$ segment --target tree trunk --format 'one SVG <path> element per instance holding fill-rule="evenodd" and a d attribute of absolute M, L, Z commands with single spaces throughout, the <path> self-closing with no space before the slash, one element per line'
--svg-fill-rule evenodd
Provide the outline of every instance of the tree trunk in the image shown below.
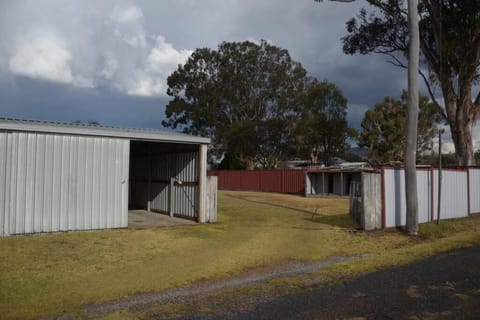
<path fill-rule="evenodd" d="M 319 152 L 317 148 L 312 148 L 310 154 L 309 161 L 310 159 L 310 164 L 312 164 L 312 165 L 317 163 L 318 162 L 318 158 Z"/>
<path fill-rule="evenodd" d="M 475 161 L 472 134 L 472 127 L 476 117 L 476 111 L 472 101 L 471 100 L 471 90 L 460 91 L 458 96 L 452 89 L 453 85 L 445 85 L 442 89 L 446 106 L 446 112 L 453 142 L 455 147 L 455 153 L 458 165 L 465 166 L 475 165 Z"/>
<path fill-rule="evenodd" d="M 418 79 L 419 55 L 419 29 L 417 9 L 418 7 L 418 0 L 408 0 L 408 7 L 409 46 L 408 83 L 408 101 L 407 124 L 406 142 L 405 151 L 405 183 L 406 205 L 406 221 L 407 233 L 410 235 L 418 235 L 418 204 L 417 187 L 416 164 L 417 131 L 419 102 Z"/>
<path fill-rule="evenodd" d="M 468 166 L 475 165 L 474 151 L 472 137 L 471 126 L 459 125 L 451 129 L 452 133 L 452 138 L 455 146 L 456 154 L 457 164 L 463 166 Z"/>
<path fill-rule="evenodd" d="M 251 157 L 245 156 L 240 156 L 240 161 L 243 163 L 247 170 L 254 170 L 255 168 L 255 162 Z"/>

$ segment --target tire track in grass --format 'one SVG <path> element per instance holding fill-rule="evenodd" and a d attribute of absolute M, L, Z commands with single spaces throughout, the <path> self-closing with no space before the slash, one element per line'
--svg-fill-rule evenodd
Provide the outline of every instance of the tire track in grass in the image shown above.
<path fill-rule="evenodd" d="M 338 263 L 347 262 L 369 256 L 369 254 L 361 254 L 350 256 L 338 256 L 319 261 L 307 262 L 293 262 L 277 267 L 260 270 L 252 270 L 243 275 L 223 280 L 205 281 L 199 282 L 188 287 L 168 289 L 157 293 L 144 293 L 108 302 L 88 305 L 83 308 L 83 312 L 87 315 L 101 315 L 132 308 L 143 308 L 156 303 L 163 303 L 178 299 L 213 293 L 220 291 L 257 283 L 277 278 L 293 276 L 316 271 Z"/>

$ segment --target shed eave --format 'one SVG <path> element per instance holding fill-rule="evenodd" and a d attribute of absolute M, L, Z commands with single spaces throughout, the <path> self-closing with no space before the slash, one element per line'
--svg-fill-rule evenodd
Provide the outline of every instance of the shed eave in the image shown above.
<path fill-rule="evenodd" d="M 65 124 L 63 125 L 58 125 L 47 123 L 41 123 L 24 121 L 16 122 L 18 121 L 0 120 L 0 131 L 16 131 L 66 134 L 92 136 L 123 138 L 127 139 L 166 142 L 175 142 L 197 144 L 208 144 L 212 141 L 208 138 L 193 136 L 181 133 L 174 132 L 152 131 L 145 129 L 120 128 L 87 126 L 78 126 Z"/>

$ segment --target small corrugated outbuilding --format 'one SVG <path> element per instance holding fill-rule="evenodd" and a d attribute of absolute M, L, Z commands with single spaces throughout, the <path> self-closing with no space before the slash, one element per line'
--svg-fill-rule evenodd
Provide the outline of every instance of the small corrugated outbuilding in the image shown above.
<path fill-rule="evenodd" d="M 361 182 L 361 173 L 363 169 L 361 167 L 353 168 L 327 167 L 329 168 L 315 169 L 308 169 L 305 173 L 305 196 L 310 196 L 334 194 L 340 196 L 348 196 L 350 193 L 351 184 L 354 182 Z"/>
<path fill-rule="evenodd" d="M 0 236 L 30 233 L 75 230 L 84 230 L 128 227 L 128 208 L 144 208 L 207 223 L 209 215 L 206 211 L 206 188 L 207 149 L 210 139 L 173 132 L 154 130 L 110 127 L 12 119 L 0 119 Z"/>

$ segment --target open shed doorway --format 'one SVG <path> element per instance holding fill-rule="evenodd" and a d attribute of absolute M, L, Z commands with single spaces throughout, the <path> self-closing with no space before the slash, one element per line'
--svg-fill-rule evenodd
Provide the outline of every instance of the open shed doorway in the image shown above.
<path fill-rule="evenodd" d="M 149 219 L 153 217 L 158 213 L 174 217 L 197 221 L 199 216 L 199 144 L 142 141 L 130 140 L 129 198 L 128 203 L 130 212 L 138 214 L 142 210 L 147 213 Z"/>

